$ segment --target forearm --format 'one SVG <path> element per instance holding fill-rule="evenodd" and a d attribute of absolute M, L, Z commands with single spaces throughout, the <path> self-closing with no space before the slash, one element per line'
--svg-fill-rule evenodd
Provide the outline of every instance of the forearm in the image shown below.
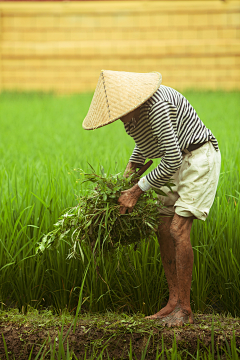
<path fill-rule="evenodd" d="M 149 173 L 146 175 L 146 179 L 149 184 L 153 187 L 159 188 L 165 185 L 165 183 L 169 181 L 169 180 L 176 172 L 180 167 L 182 162 L 180 156 L 178 160 L 179 161 L 171 162 L 172 161 L 165 162 L 163 158 L 162 159 L 159 165 Z"/>
<path fill-rule="evenodd" d="M 135 162 L 129 161 L 126 168 L 123 176 L 126 177 L 128 177 L 134 173 L 135 173 L 137 168 L 141 168 L 143 166 L 140 164 Z"/>

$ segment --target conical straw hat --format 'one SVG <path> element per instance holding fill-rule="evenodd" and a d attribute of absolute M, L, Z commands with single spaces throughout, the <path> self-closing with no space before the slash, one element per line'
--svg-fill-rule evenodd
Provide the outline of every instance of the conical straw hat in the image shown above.
<path fill-rule="evenodd" d="M 161 74 L 156 72 L 146 73 L 140 73 L 106 70 L 102 70 L 100 74 L 97 86 L 87 115 L 84 120 L 82 125 L 85 130 L 92 130 L 104 126 L 117 120 L 137 108 L 152 96 L 160 86 L 162 78 Z"/>

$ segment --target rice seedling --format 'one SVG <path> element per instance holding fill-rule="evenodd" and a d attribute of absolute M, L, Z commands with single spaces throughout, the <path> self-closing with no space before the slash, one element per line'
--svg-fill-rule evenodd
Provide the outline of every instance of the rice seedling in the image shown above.
<path fill-rule="evenodd" d="M 91 173 L 86 173 L 81 170 L 81 174 L 83 177 L 82 183 L 91 182 L 95 187 L 84 196 L 79 196 L 78 201 L 78 205 L 67 210 L 54 225 L 55 229 L 43 237 L 43 238 L 36 251 L 42 252 L 46 249 L 57 249 L 61 241 L 69 241 L 72 250 L 67 258 L 76 257 L 81 259 L 84 245 L 89 246 L 96 252 L 96 245 L 99 251 L 104 250 L 116 249 L 123 245 L 136 244 L 147 238 L 154 236 L 157 232 L 160 221 L 160 215 L 158 209 L 161 205 L 156 199 L 155 193 L 158 192 L 165 195 L 163 191 L 159 190 L 151 190 L 142 194 L 132 212 L 120 215 L 120 207 L 117 201 L 122 191 L 129 189 L 144 171 L 150 166 L 152 162 L 148 162 L 150 163 L 145 165 L 136 173 L 126 178 L 118 174 L 107 177 L 102 166 L 101 170 L 102 174 L 98 176 L 93 168 Z M 167 185 L 171 190 L 172 183 L 168 182 Z"/>
<path fill-rule="evenodd" d="M 187 350 L 178 350 L 178 345 L 175 332 L 172 340 L 172 344 L 170 346 L 165 344 L 163 335 L 160 344 L 155 344 L 154 355 L 153 350 L 150 346 L 151 334 L 141 352 L 140 356 L 134 353 L 131 339 L 130 342 L 128 352 L 128 357 L 123 357 L 130 360 L 137 359 L 143 360 L 149 358 L 156 360 L 164 359 L 169 360 L 215 360 L 225 359 L 228 360 L 240 360 L 240 352 L 236 345 L 235 333 L 233 330 L 233 336 L 230 343 L 225 338 L 225 345 L 220 348 L 214 344 L 214 327 L 212 327 L 212 337 L 210 346 L 205 348 L 204 350 L 199 348 L 200 341 L 198 338 L 197 350 L 192 354 Z M 31 348 L 26 358 L 28 360 L 42 360 L 46 359 L 53 360 L 57 359 L 66 360 L 92 360 L 115 359 L 109 356 L 109 344 L 106 342 L 104 346 L 102 346 L 100 352 L 95 344 L 91 347 L 91 352 L 87 352 L 87 348 L 83 357 L 76 356 L 74 349 L 70 349 L 69 343 L 67 339 L 67 335 L 63 336 L 63 325 L 58 333 L 53 342 L 48 338 L 41 344 L 43 345 L 38 344 L 38 349 L 36 356 L 33 355 L 34 345 Z M 4 335 L 2 333 L 2 338 L 6 360 L 12 359 L 17 360 L 14 355 L 10 352 L 8 350 Z M 116 360 L 121 358 L 116 356 Z"/>
<path fill-rule="evenodd" d="M 55 224 L 65 209 L 77 206 L 80 196 L 87 196 L 89 187 L 78 180 L 78 173 L 74 169 L 82 168 L 89 172 L 87 161 L 95 168 L 98 175 L 102 173 L 99 164 L 103 164 L 107 175 L 123 172 L 134 146 L 132 139 L 125 134 L 122 124 L 118 122 L 92 132 L 83 131 L 81 123 L 88 109 L 92 94 L 73 95 L 60 98 L 52 94 L 29 94 L 5 93 L 0 96 L 0 122 L 2 130 L 0 136 L 0 271 L 0 307 L 5 308 L 12 305 L 24 310 L 30 305 L 37 308 L 51 307 L 60 313 L 64 308 L 75 313 L 80 291 L 82 287 L 82 311 L 103 312 L 107 309 L 114 311 L 153 313 L 166 301 L 168 294 L 157 241 L 154 234 L 139 242 L 136 252 L 133 245 L 124 246 L 115 254 L 92 257 L 92 251 L 85 246 L 82 247 L 82 260 L 65 258 L 71 250 L 71 244 L 62 241 L 56 250 L 35 256 L 35 250 L 44 235 L 52 231 Z M 191 102 L 204 122 L 212 131 L 219 141 L 222 157 L 222 169 L 215 201 L 207 222 L 194 221 L 191 238 L 195 256 L 191 297 L 193 309 L 201 311 L 220 311 L 240 316 L 240 262 L 239 225 L 240 221 L 239 204 L 240 197 L 239 132 L 239 117 L 240 109 L 238 92 L 225 93 L 219 92 L 197 92 L 191 91 L 184 94 Z M 84 271 L 89 263 L 88 271 L 84 279 Z M 150 171 L 159 161 L 155 159 Z"/>

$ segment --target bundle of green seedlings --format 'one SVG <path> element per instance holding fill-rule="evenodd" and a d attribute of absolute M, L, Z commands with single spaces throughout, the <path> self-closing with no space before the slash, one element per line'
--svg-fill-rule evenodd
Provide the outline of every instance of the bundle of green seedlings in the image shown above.
<path fill-rule="evenodd" d="M 79 196 L 77 205 L 66 210 L 54 226 L 54 230 L 45 235 L 42 240 L 38 245 L 37 252 L 42 252 L 46 249 L 56 249 L 59 245 L 61 241 L 67 241 L 70 245 L 71 249 L 68 258 L 75 257 L 81 257 L 82 251 L 82 246 L 90 246 L 93 251 L 102 251 L 115 249 L 121 245 L 137 244 L 143 239 L 147 239 L 153 236 L 157 232 L 160 219 L 159 208 L 160 204 L 155 193 L 166 195 L 160 190 L 149 190 L 141 195 L 131 213 L 120 214 L 120 206 L 118 203 L 118 199 L 122 191 L 126 190 L 132 187 L 140 175 L 133 174 L 127 178 L 120 174 L 107 176 L 101 166 L 101 175 L 96 174 L 95 170 L 91 166 L 92 172 L 87 174 L 83 170 L 79 170 L 82 177 L 81 184 L 88 182 L 93 184 L 92 188 L 86 192 L 85 196 Z M 174 184 L 168 183 L 169 189 Z"/>

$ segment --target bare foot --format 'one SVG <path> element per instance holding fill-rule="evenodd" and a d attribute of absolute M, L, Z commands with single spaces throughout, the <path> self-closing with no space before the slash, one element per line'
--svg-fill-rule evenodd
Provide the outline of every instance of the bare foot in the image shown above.
<path fill-rule="evenodd" d="M 162 322 L 164 326 L 169 327 L 180 327 L 184 325 L 185 324 L 193 324 L 194 322 L 194 320 L 192 312 L 190 311 L 179 309 L 177 311 L 173 311 L 170 315 L 162 319 Z"/>
<path fill-rule="evenodd" d="M 158 312 L 156 314 L 149 316 L 145 317 L 145 319 L 161 319 L 167 316 L 173 312 L 176 308 L 177 307 L 177 303 L 174 305 L 172 305 L 168 304 Z M 179 306 L 178 309 L 180 309 Z"/>

